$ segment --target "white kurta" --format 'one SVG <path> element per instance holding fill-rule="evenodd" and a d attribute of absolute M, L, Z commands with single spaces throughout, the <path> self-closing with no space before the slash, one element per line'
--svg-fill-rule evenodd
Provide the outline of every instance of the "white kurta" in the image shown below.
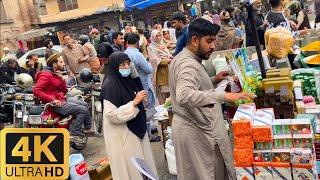
<path fill-rule="evenodd" d="M 147 132 L 142 140 L 140 139 L 127 128 L 127 121 L 131 120 L 136 117 L 139 112 L 138 108 L 133 106 L 133 102 L 130 102 L 118 108 L 110 102 L 104 99 L 103 125 L 104 137 L 108 156 L 111 168 L 112 174 L 114 180 L 142 180 L 142 177 L 140 173 L 133 164 L 131 160 L 132 157 L 140 158 L 144 160 L 155 174 L 157 174 L 156 168 Z"/>

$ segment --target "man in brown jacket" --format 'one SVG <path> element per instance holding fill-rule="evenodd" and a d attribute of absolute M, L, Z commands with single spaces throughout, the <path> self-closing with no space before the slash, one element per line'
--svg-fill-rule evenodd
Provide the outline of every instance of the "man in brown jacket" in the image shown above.
<path fill-rule="evenodd" d="M 77 75 L 83 68 L 87 68 L 90 69 L 90 66 L 88 62 L 89 60 L 89 58 L 85 58 L 83 50 L 81 45 L 79 44 L 74 44 L 73 40 L 69 35 L 65 35 L 63 38 L 64 42 L 65 42 L 66 46 L 62 51 L 62 56 L 65 62 L 66 67 L 68 72 L 69 72 L 69 75 L 74 77 L 76 73 Z"/>

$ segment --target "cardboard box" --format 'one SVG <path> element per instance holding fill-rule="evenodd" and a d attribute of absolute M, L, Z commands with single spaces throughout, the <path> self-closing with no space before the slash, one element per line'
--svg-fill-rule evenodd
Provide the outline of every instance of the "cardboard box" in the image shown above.
<path fill-rule="evenodd" d="M 253 143 L 253 139 L 252 136 L 242 136 L 240 137 L 234 137 L 234 143 L 235 149 L 253 149 L 254 145 Z"/>
<path fill-rule="evenodd" d="M 238 106 L 240 107 L 238 107 L 236 112 L 233 118 L 233 120 L 237 120 L 246 119 L 251 121 L 252 122 L 254 115 L 256 111 L 256 107 L 254 103 L 253 105 L 252 103 L 250 104 L 242 104 Z"/>
<path fill-rule="evenodd" d="M 289 148 L 287 149 L 274 149 L 271 151 L 272 155 L 272 163 L 289 163 L 291 162 L 290 155 L 290 150 Z"/>
<path fill-rule="evenodd" d="M 305 164 L 301 165 L 297 164 L 296 165 L 292 165 L 292 169 L 293 179 L 296 180 L 302 180 L 300 179 L 307 180 L 316 180 L 317 178 L 317 173 L 316 166 L 315 166 L 311 164 Z"/>
<path fill-rule="evenodd" d="M 92 180 L 112 180 L 112 175 L 110 165 L 106 157 L 99 162 L 93 165 L 91 165 L 89 170 L 88 171 L 89 175 L 91 179 Z"/>
<path fill-rule="evenodd" d="M 286 134 L 288 135 L 274 135 L 273 138 L 273 144 L 275 149 L 277 149 L 292 148 L 293 146 L 292 138 L 291 134 Z"/>
<path fill-rule="evenodd" d="M 234 149 L 234 160 L 236 165 L 240 166 L 244 166 L 248 167 L 252 165 L 253 161 L 253 150 L 251 149 Z"/>
<path fill-rule="evenodd" d="M 272 120 L 276 119 L 275 118 L 275 116 L 274 109 L 272 108 L 260 108 L 262 109 L 258 109 L 256 112 L 256 114 L 261 112 L 269 114 L 272 116 Z"/>
<path fill-rule="evenodd" d="M 253 141 L 256 142 L 272 142 L 272 131 L 271 126 L 254 126 L 252 132 L 253 130 Z"/>
<path fill-rule="evenodd" d="M 267 150 L 254 150 L 253 152 L 254 162 L 269 162 L 269 164 L 272 160 L 272 158 L 271 149 Z"/>
<path fill-rule="evenodd" d="M 272 140 L 272 130 L 271 128 L 272 122 L 274 118 L 274 113 L 272 108 L 267 108 L 265 109 L 258 109 L 253 119 L 253 138 L 254 142 L 271 142 Z"/>
<path fill-rule="evenodd" d="M 310 164 L 314 162 L 314 154 L 311 149 L 294 148 L 293 147 L 290 151 L 291 159 L 291 163 L 294 164 Z"/>
<path fill-rule="evenodd" d="M 275 119 L 272 123 L 273 136 L 274 135 L 284 135 L 291 134 L 291 128 L 290 130 L 291 123 L 291 119 Z"/>
<path fill-rule="evenodd" d="M 299 114 L 305 114 L 306 110 L 305 104 L 301 101 L 296 101 L 296 106 L 298 115 Z"/>
<path fill-rule="evenodd" d="M 309 119 L 312 127 L 313 133 L 314 133 L 318 132 L 316 131 L 317 123 L 317 117 L 313 114 L 301 114 L 299 112 L 296 118 L 299 119 Z"/>
<path fill-rule="evenodd" d="M 272 142 L 254 142 L 254 149 L 257 150 L 265 150 L 272 149 L 273 145 Z"/>
<path fill-rule="evenodd" d="M 287 80 L 270 81 L 267 81 L 263 82 L 263 89 L 267 92 L 271 92 L 271 88 L 273 91 L 274 92 L 278 92 L 282 91 L 283 93 L 281 94 L 285 95 L 289 95 L 290 94 L 288 93 L 293 91 L 293 80 L 289 79 Z"/>
<path fill-rule="evenodd" d="M 242 119 L 240 120 L 234 120 L 232 121 L 232 125 L 233 133 L 235 137 L 250 136 L 252 136 L 252 124 L 251 120 L 246 119 Z"/>
<path fill-rule="evenodd" d="M 273 180 L 284 180 L 284 179 L 288 180 L 292 180 L 291 172 L 291 168 L 290 163 L 271 163 L 272 170 L 273 176 Z"/>
<path fill-rule="evenodd" d="M 236 164 L 235 170 L 236 168 L 236 172 L 237 180 L 254 180 L 254 175 L 253 170 L 251 166 L 245 167 L 247 166 L 240 167 L 242 166 L 237 166 Z"/>
<path fill-rule="evenodd" d="M 271 180 L 273 179 L 273 175 L 271 165 L 271 163 L 261 162 L 263 163 L 259 162 L 255 162 L 253 163 L 253 167 L 255 178 L 257 180 Z"/>
<path fill-rule="evenodd" d="M 293 135 L 296 134 L 313 134 L 312 131 L 312 129 L 310 119 L 291 119 L 291 131 Z"/>
<path fill-rule="evenodd" d="M 313 135 L 309 134 L 294 134 L 293 137 L 292 142 L 293 140 L 293 147 L 298 148 L 313 148 Z"/>

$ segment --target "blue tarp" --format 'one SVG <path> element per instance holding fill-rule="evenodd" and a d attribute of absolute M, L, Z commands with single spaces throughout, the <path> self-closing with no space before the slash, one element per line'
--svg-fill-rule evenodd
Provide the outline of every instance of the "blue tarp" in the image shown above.
<path fill-rule="evenodd" d="M 125 8 L 130 11 L 135 8 L 142 9 L 146 8 L 153 5 L 157 4 L 172 1 L 170 0 L 124 0 Z"/>

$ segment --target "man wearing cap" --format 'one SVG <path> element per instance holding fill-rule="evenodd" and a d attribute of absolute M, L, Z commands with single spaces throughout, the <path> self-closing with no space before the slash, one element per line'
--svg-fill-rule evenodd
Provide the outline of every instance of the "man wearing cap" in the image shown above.
<path fill-rule="evenodd" d="M 15 79 L 16 75 L 21 73 L 21 70 L 17 62 L 15 57 L 10 55 L 6 57 L 9 59 L 1 65 L 0 68 L 0 84 L 15 84 Z"/>
<path fill-rule="evenodd" d="M 222 11 L 220 14 L 221 24 L 219 33 L 217 35 L 217 42 L 215 50 L 218 51 L 232 49 L 239 48 L 241 45 L 243 41 L 243 39 L 236 35 L 236 29 L 233 24 L 230 23 L 231 17 L 228 11 Z"/>
<path fill-rule="evenodd" d="M 97 52 L 98 48 L 100 42 L 100 38 L 98 29 L 94 28 L 93 28 L 89 34 L 91 38 L 91 41 L 94 46 Z"/>
<path fill-rule="evenodd" d="M 62 58 L 59 53 L 55 53 L 49 57 L 47 61 L 47 65 L 46 69 L 37 73 L 35 79 L 36 83 L 33 89 L 33 92 L 35 96 L 45 103 L 52 103 L 56 105 L 53 107 L 53 111 L 57 114 L 65 117 L 71 115 L 75 117 L 75 120 L 70 129 L 70 134 L 72 138 L 77 138 L 81 133 L 82 126 L 84 126 L 84 133 L 92 133 L 91 128 L 92 123 L 89 109 L 87 103 L 79 100 L 71 99 L 66 100 L 65 96 L 67 92 L 66 82 L 63 78 L 62 72 L 65 66 L 64 60 Z"/>

